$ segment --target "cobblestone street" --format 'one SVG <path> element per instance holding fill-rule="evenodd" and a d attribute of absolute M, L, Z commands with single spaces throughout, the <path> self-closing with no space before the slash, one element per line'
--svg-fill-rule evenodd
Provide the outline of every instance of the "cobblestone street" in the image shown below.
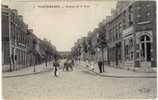
<path fill-rule="evenodd" d="M 28 75 L 20 77 L 17 77 L 3 78 L 2 87 L 3 91 L 3 95 L 5 99 L 16 100 L 28 99 L 28 98 L 33 100 L 36 99 L 42 99 L 40 100 L 46 99 L 59 98 L 70 99 L 83 98 L 94 99 L 98 98 L 102 99 L 109 98 L 121 98 L 119 99 L 128 98 L 155 98 L 156 96 L 156 78 L 121 78 L 103 77 L 99 76 L 96 74 L 78 66 L 75 68 L 73 72 L 64 72 L 60 70 L 60 76 L 56 78 L 55 76 L 54 78 L 53 72 L 48 72 L 36 74 Z"/>

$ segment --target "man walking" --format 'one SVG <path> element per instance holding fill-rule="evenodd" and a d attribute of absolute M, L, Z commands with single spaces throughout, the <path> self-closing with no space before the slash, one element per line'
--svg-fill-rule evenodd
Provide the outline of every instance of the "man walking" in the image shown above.
<path fill-rule="evenodd" d="M 57 76 L 58 70 L 59 65 L 60 67 L 58 60 L 56 58 L 53 64 L 54 68 L 54 76 L 57 77 L 58 75 Z"/>
<path fill-rule="evenodd" d="M 100 73 L 104 72 L 103 71 L 103 67 L 102 69 L 103 65 L 102 58 L 102 54 L 99 48 L 98 49 L 98 54 L 97 59 L 99 70 Z"/>
<path fill-rule="evenodd" d="M 45 65 L 47 68 L 47 58 L 45 58 Z"/>

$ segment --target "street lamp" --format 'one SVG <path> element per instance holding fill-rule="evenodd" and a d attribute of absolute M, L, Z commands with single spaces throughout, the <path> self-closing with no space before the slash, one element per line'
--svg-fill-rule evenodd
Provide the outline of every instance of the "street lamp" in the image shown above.
<path fill-rule="evenodd" d="M 36 59 L 36 50 L 37 42 L 34 38 L 33 40 L 33 45 L 32 49 L 34 57 L 35 57 L 34 66 L 34 70 L 33 70 L 35 73 L 35 69 Z"/>
<path fill-rule="evenodd" d="M 102 55 L 103 69 L 103 73 L 104 71 L 104 49 L 107 45 L 105 37 L 105 33 L 98 33 L 97 36 L 97 46 L 100 50 L 101 49 Z"/>

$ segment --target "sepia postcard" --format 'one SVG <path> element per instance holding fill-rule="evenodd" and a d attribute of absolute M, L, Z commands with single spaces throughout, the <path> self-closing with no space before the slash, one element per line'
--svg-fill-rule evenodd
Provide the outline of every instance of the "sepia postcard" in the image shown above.
<path fill-rule="evenodd" d="M 74 100 L 79 99 L 98 100 L 121 99 L 157 99 L 157 93 L 157 37 L 156 30 L 157 26 L 156 19 L 157 17 L 156 12 L 157 2 L 150 0 L 72 0 L 2 0 L 1 5 L 1 42 L 2 50 L 1 48 L 2 80 L 2 99 L 7 100 L 66 100 Z"/>

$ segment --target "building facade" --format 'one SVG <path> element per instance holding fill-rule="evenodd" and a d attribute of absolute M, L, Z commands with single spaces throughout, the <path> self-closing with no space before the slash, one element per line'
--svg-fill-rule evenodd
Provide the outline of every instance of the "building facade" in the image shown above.
<path fill-rule="evenodd" d="M 126 6 L 128 3 L 128 6 L 124 7 L 119 7 L 119 5 L 117 5 L 117 14 L 113 14 L 116 16 L 112 16 L 110 20 L 107 22 L 106 27 L 107 32 L 108 36 L 108 57 L 110 65 L 115 66 L 124 66 L 143 67 L 143 66 L 150 67 L 156 67 L 156 6 L 155 1 L 136 1 L 132 2 L 126 2 Z"/>
<path fill-rule="evenodd" d="M 23 22 L 23 18 L 20 14 L 19 16 L 17 10 L 8 8 L 8 6 L 3 5 L 2 8 L 2 64 L 5 65 L 14 65 L 12 66 L 5 66 L 3 67 L 7 67 L 3 69 L 6 70 L 10 69 L 10 70 L 14 69 L 18 69 L 18 67 L 25 67 L 26 63 L 27 63 L 26 59 L 27 55 L 27 45 L 28 39 L 26 38 L 27 36 L 27 30 L 28 26 Z M 15 66 L 18 64 L 20 66 Z"/>
<path fill-rule="evenodd" d="M 19 69 L 26 67 L 35 65 L 52 60 L 54 54 L 57 53 L 56 49 L 50 42 L 48 43 L 45 41 L 38 38 L 34 33 L 32 29 L 28 29 L 28 25 L 24 23 L 23 18 L 21 15 L 19 15 L 17 10 L 15 9 L 11 9 L 6 5 L 2 5 L 2 62 L 3 68 L 2 66 L 2 71 L 11 71 Z"/>
<path fill-rule="evenodd" d="M 92 50 L 88 50 L 86 54 L 84 48 L 85 48 L 83 44 L 84 38 L 83 38 L 79 39 L 82 40 L 76 43 L 81 45 L 81 53 L 80 57 L 83 58 L 89 59 L 96 58 L 97 58 L 98 54 L 98 44 L 100 40 L 102 39 L 97 36 L 100 34 L 104 34 L 104 36 L 102 35 L 106 40 L 106 46 L 104 47 L 103 54 L 103 59 L 105 63 L 109 65 L 114 67 L 133 68 L 131 69 L 136 68 L 149 69 L 152 67 L 156 67 L 156 54 L 157 56 L 156 49 L 156 2 L 154 1 L 118 1 L 116 8 L 111 11 L 111 16 L 107 16 L 106 19 L 101 22 L 98 26 L 98 28 L 94 29 L 93 32 L 89 33 L 87 37 L 85 37 L 86 39 L 90 39 L 92 47 Z M 96 52 L 92 55 L 87 56 L 87 54 L 92 51 Z M 96 61 L 96 59 L 92 60 Z"/>

